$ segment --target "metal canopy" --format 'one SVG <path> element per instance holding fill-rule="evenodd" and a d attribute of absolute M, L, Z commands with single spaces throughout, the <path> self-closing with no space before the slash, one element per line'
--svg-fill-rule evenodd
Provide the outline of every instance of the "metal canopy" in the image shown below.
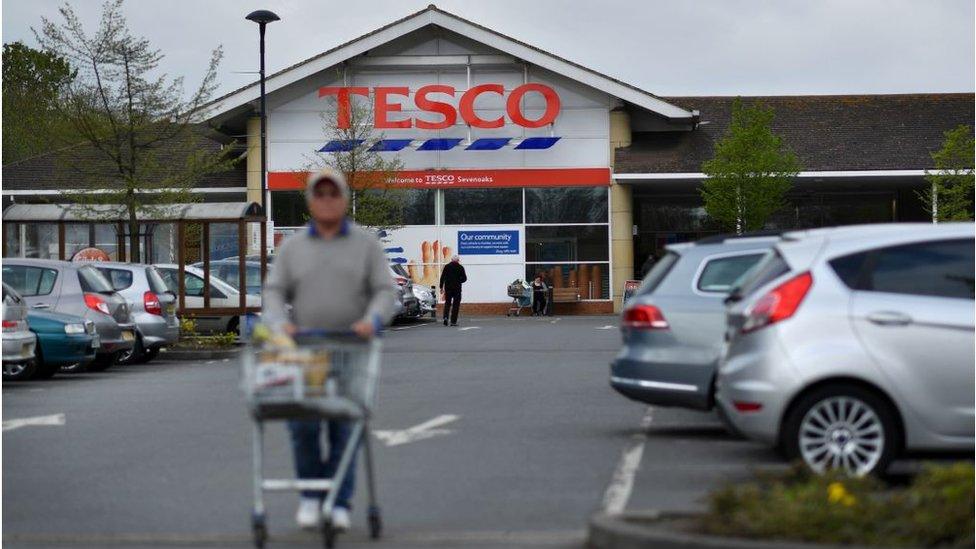
<path fill-rule="evenodd" d="M 261 206 L 254 202 L 163 204 L 140 209 L 137 213 L 137 219 L 141 222 L 154 222 L 187 220 L 230 221 L 264 221 L 264 215 Z M 123 222 L 129 219 L 124 205 L 32 204 L 13 204 L 3 211 L 3 222 Z"/>

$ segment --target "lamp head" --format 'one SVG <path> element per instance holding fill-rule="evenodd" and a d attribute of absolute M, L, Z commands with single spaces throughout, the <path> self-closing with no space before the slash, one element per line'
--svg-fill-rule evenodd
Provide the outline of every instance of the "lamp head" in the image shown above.
<path fill-rule="evenodd" d="M 256 10 L 247 15 L 246 19 L 262 25 L 279 20 L 281 19 L 274 13 L 268 10 Z"/>

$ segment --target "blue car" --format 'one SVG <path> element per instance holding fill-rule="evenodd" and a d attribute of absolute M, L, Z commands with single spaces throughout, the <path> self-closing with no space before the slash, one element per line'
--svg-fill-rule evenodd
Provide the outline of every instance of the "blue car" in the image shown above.
<path fill-rule="evenodd" d="M 86 365 L 94 360 L 100 344 L 98 335 L 93 322 L 77 316 L 49 311 L 30 310 L 27 315 L 28 326 L 37 336 L 36 356 L 38 367 L 34 377 L 46 378 L 52 376 L 63 368 L 67 371 L 82 371 Z"/>

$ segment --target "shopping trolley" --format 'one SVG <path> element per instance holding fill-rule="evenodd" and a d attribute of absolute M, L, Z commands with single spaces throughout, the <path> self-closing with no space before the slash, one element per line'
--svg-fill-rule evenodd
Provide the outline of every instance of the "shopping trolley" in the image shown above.
<path fill-rule="evenodd" d="M 328 490 L 322 509 L 321 531 L 325 548 L 334 547 L 337 531 L 332 527 L 331 517 L 339 487 L 347 474 L 356 475 L 350 465 L 361 442 L 364 452 L 368 491 L 368 521 L 371 538 L 378 539 L 382 528 L 380 509 L 377 504 L 369 426 L 369 419 L 373 407 L 380 367 L 381 343 L 378 336 L 365 341 L 350 332 L 304 331 L 294 337 L 296 347 L 290 348 L 256 345 L 247 349 L 242 358 L 243 379 L 242 385 L 253 422 L 253 458 L 254 504 L 252 516 L 252 529 L 255 546 L 262 549 L 268 538 L 264 501 L 264 491 Z M 265 422 L 286 420 L 347 420 L 352 422 L 352 430 L 334 476 L 330 479 L 265 479 L 263 472 L 263 427 Z"/>
<path fill-rule="evenodd" d="M 521 309 L 527 307 L 531 307 L 533 297 L 531 287 L 524 284 L 522 280 L 516 280 L 507 286 L 507 293 L 509 297 L 513 298 L 513 301 L 505 316 L 520 316 Z"/>

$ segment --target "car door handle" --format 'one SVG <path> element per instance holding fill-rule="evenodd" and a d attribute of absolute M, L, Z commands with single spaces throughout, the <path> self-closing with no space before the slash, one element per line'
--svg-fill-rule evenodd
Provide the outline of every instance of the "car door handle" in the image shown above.
<path fill-rule="evenodd" d="M 32 305 L 32 308 L 37 309 L 48 309 L 51 307 L 50 304 L 44 303 L 39 303 Z"/>
<path fill-rule="evenodd" d="M 913 319 L 909 316 L 901 313 L 888 311 L 879 311 L 867 315 L 867 320 L 875 324 L 883 326 L 902 326 L 910 324 Z"/>

